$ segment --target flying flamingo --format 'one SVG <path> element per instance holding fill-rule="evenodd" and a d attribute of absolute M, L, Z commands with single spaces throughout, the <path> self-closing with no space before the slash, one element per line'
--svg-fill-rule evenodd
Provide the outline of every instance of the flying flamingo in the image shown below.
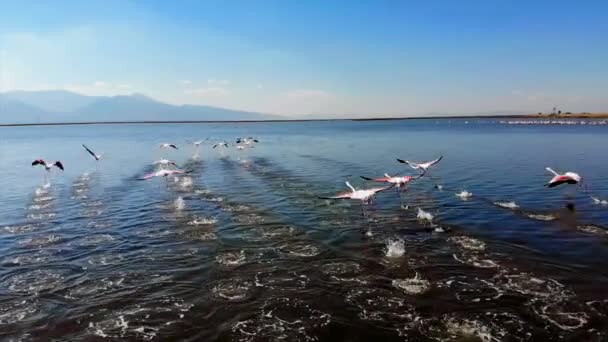
<path fill-rule="evenodd" d="M 563 174 L 559 174 L 550 167 L 546 167 L 546 170 L 553 174 L 554 176 L 549 182 L 544 185 L 550 188 L 558 186 L 562 184 L 577 184 L 581 182 L 583 178 L 579 174 L 572 172 L 567 172 Z"/>
<path fill-rule="evenodd" d="M 187 141 L 188 143 L 193 145 L 194 147 L 194 151 L 193 158 L 198 158 L 199 156 L 199 150 L 200 146 L 204 141 L 208 140 L 208 138 L 204 140 L 192 141 Z"/>
<path fill-rule="evenodd" d="M 161 144 L 160 145 L 160 149 L 166 149 L 170 148 L 177 149 L 179 148 L 174 144 L 167 143 L 163 143 Z"/>
<path fill-rule="evenodd" d="M 48 178 L 47 173 L 50 172 L 53 166 L 58 168 L 63 171 L 64 171 L 64 167 L 61 161 L 57 161 L 51 164 L 47 164 L 44 160 L 40 159 L 36 160 L 34 160 L 31 165 L 34 166 L 40 165 L 44 167 L 45 171 L 48 171 L 44 175 L 45 184 L 48 184 Z"/>
<path fill-rule="evenodd" d="M 393 184 L 387 187 L 381 187 L 366 189 L 362 189 L 358 190 L 353 187 L 347 180 L 345 184 L 349 187 L 351 191 L 341 192 L 334 196 L 328 197 L 318 197 L 321 199 L 346 199 L 357 200 L 361 201 L 361 206 L 362 214 L 365 215 L 363 207 L 363 204 L 369 204 L 377 193 L 391 188 L 395 185 Z"/>
<path fill-rule="evenodd" d="M 427 162 L 421 163 L 417 163 L 411 162 L 407 160 L 397 159 L 398 162 L 406 164 L 412 168 L 413 169 L 418 170 L 422 170 L 426 173 L 430 167 L 436 164 L 440 161 L 442 160 L 443 156 L 440 156 L 440 157 L 434 160 Z"/>
<path fill-rule="evenodd" d="M 103 154 L 97 154 L 95 153 L 85 145 L 83 144 L 82 143 L 83 148 L 97 161 L 99 161 L 101 159 Z"/>
<path fill-rule="evenodd" d="M 418 179 L 424 176 L 427 170 L 423 169 L 423 173 L 417 176 L 391 176 L 385 173 L 384 176 L 386 177 L 376 178 L 370 178 L 363 176 L 359 176 L 363 179 L 376 182 L 393 184 L 399 188 L 404 187 L 410 182 L 414 180 Z"/>
<path fill-rule="evenodd" d="M 254 144 L 252 143 L 256 143 L 260 142 L 256 139 L 252 137 L 248 137 L 246 138 L 237 138 L 236 143 L 236 144 L 240 144 L 243 143 L 248 146 Z"/>
<path fill-rule="evenodd" d="M 227 142 L 225 141 L 221 141 L 223 142 L 219 142 L 213 145 L 212 148 L 221 147 L 223 147 L 228 148 L 229 146 Z"/>
<path fill-rule="evenodd" d="M 174 165 L 172 166 L 177 167 L 177 164 L 174 162 L 170 160 L 166 159 L 161 159 L 154 162 L 152 163 L 155 165 L 160 165 L 162 169 L 165 166 L 170 165 Z"/>

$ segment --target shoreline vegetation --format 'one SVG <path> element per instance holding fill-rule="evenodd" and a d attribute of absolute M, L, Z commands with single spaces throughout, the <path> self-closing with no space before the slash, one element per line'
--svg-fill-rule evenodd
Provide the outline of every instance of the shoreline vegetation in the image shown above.
<path fill-rule="evenodd" d="M 58 126 L 81 125 L 106 125 L 129 124 L 194 124 L 217 123 L 232 123 L 236 124 L 243 123 L 268 123 L 313 122 L 338 121 L 379 121 L 402 120 L 457 119 L 608 119 L 608 112 L 604 113 L 578 113 L 544 114 L 502 115 L 444 116 L 406 117 L 388 117 L 366 118 L 346 118 L 324 119 L 285 119 L 263 120 L 214 120 L 168 121 L 103 121 L 81 122 L 34 123 L 26 123 L 0 124 L 0 127 L 40 126 Z"/>

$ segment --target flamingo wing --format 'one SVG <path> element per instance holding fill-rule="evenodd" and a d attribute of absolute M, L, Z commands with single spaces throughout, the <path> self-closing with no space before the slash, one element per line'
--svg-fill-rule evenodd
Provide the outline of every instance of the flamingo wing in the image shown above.
<path fill-rule="evenodd" d="M 98 158 L 96 154 L 86 146 L 87 145 L 82 144 L 83 148 L 92 156 L 97 160 Z"/>
<path fill-rule="evenodd" d="M 436 159 L 429 162 L 428 163 L 429 166 L 435 165 L 436 164 L 442 160 L 443 158 L 443 156 L 440 156 L 440 157 Z"/>
<path fill-rule="evenodd" d="M 53 164 L 61 170 L 64 171 L 64 167 L 62 163 L 60 162 L 62 161 L 57 161 Z"/>

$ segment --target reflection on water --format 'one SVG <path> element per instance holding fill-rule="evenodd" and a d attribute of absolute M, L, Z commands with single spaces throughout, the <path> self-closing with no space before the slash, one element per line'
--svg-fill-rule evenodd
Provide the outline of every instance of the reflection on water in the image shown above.
<path fill-rule="evenodd" d="M 608 257 L 608 214 L 601 200 L 608 197 L 608 188 L 602 181 L 608 167 L 601 146 L 606 137 L 602 127 L 534 127 L 485 123 L 461 125 L 455 121 L 269 124 L 229 124 L 160 126 L 38 127 L 4 130 L 3 161 L 19 166 L 23 156 L 38 155 L 42 148 L 62 157 L 67 171 L 52 176 L 49 185 L 40 186 L 37 170 L 10 168 L 1 180 L 4 191 L 0 215 L 0 339 L 108 340 L 363 341 L 375 340 L 494 341 L 567 340 L 604 341 L 608 336 L 608 300 L 605 293 L 608 280 L 604 262 Z M 446 156 L 429 177 L 409 184 L 407 191 L 382 193 L 362 211 L 358 203 L 326 201 L 316 198 L 342 190 L 346 179 L 358 188 L 369 186 L 358 175 L 402 174 L 412 171 L 393 161 L 396 157 L 422 161 L 439 154 Z M 178 142 L 186 136 L 212 136 L 227 140 L 252 135 L 261 139 L 256 148 L 242 152 L 226 149 L 219 153 L 203 143 L 193 158 L 191 149 L 172 151 L 170 157 L 189 173 L 175 178 L 140 181 L 142 175 L 152 170 L 159 136 Z M 593 187 L 593 198 L 567 188 L 545 189 L 545 165 L 569 165 L 572 160 Z M 100 161 L 95 171 L 86 170 L 88 159 L 78 147 L 84 141 L 110 152 L 114 158 Z M 37 145 L 22 144 L 26 136 L 41 136 Z M 576 202 L 576 210 L 565 210 L 567 202 Z M 495 174 L 499 168 L 512 177 Z M 535 143 L 542 134 L 542 147 Z"/>

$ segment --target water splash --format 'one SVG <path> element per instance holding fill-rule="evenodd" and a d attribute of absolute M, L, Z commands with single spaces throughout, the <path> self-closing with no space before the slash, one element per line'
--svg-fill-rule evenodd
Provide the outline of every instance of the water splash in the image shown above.
<path fill-rule="evenodd" d="M 455 195 L 461 199 L 466 201 L 466 200 L 470 199 L 473 195 L 474 194 L 465 190 L 462 191 L 456 194 Z"/>
<path fill-rule="evenodd" d="M 459 245 L 466 250 L 481 251 L 485 250 L 486 246 L 487 245 L 483 242 L 479 240 L 470 237 L 464 236 L 453 236 L 455 237 L 450 237 L 448 240 L 454 243 Z"/>
<path fill-rule="evenodd" d="M 593 201 L 593 203 L 597 205 L 608 206 L 608 200 L 602 199 L 595 197 L 591 196 L 591 198 Z"/>
<path fill-rule="evenodd" d="M 558 218 L 554 215 L 548 214 L 538 214 L 528 213 L 525 215 L 529 218 L 541 221 L 552 221 L 557 219 Z"/>
<path fill-rule="evenodd" d="M 423 221 L 432 222 L 432 221 L 434 218 L 434 216 L 429 212 L 422 210 L 424 209 L 418 208 L 417 215 L 417 219 Z"/>
<path fill-rule="evenodd" d="M 430 282 L 425 279 L 420 277 L 418 273 L 412 278 L 400 279 L 395 279 L 391 282 L 393 286 L 400 289 L 409 294 L 415 295 L 420 294 L 427 292 L 430 288 Z"/>
<path fill-rule="evenodd" d="M 193 182 L 191 177 L 183 177 L 181 180 L 181 186 L 183 189 L 187 189 L 193 186 Z"/>
<path fill-rule="evenodd" d="M 506 202 L 507 201 L 501 202 L 501 201 L 494 202 L 494 206 L 495 204 L 496 206 L 508 209 L 513 209 L 511 210 L 517 209 L 520 207 L 516 202 L 512 201 Z"/>
<path fill-rule="evenodd" d="M 174 208 L 178 211 L 180 211 L 184 209 L 185 207 L 185 202 L 181 196 L 174 201 Z"/>
<path fill-rule="evenodd" d="M 400 239 L 389 239 L 386 243 L 386 249 L 385 256 L 389 258 L 398 258 L 403 256 L 405 252 L 405 244 L 404 240 Z"/>

